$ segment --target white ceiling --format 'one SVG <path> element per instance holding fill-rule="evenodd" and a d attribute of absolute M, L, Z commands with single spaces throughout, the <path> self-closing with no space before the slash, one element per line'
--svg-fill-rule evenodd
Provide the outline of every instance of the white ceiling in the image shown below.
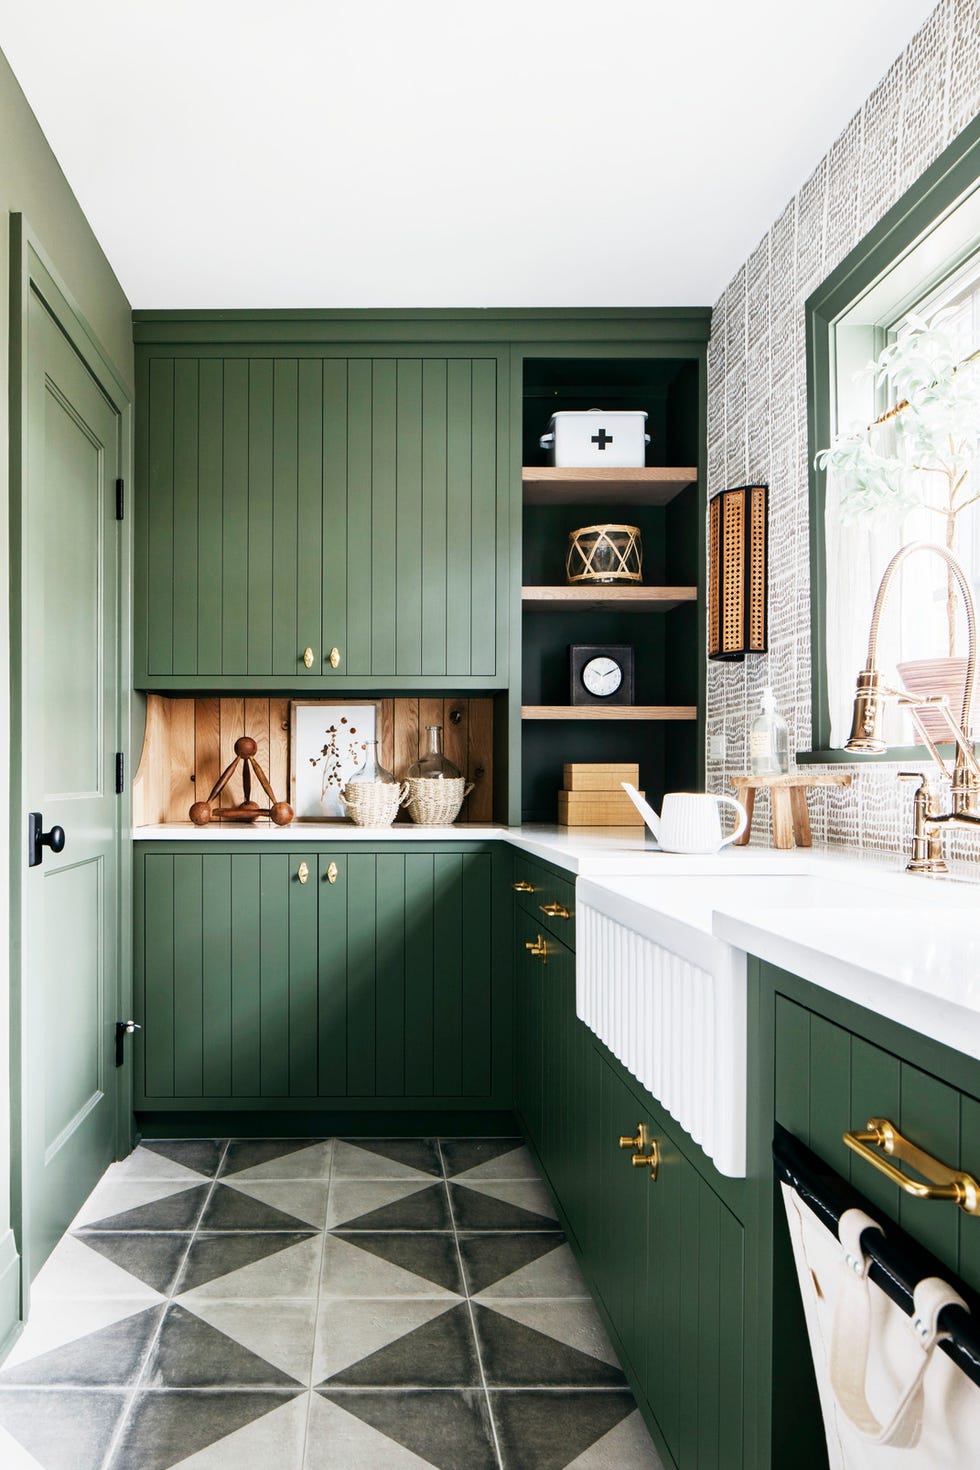
<path fill-rule="evenodd" d="M 710 305 L 933 7 L 933 0 L 824 0 L 816 7 L 785 0 L 607 0 L 603 5 L 574 0 L 345 0 L 0 0 L 0 48 L 6 54 L 129 299 L 138 308 Z"/>

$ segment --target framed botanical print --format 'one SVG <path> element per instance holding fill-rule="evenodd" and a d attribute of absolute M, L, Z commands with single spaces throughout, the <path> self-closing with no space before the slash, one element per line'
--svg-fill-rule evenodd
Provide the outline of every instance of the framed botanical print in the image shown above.
<path fill-rule="evenodd" d="M 345 814 L 339 798 L 347 780 L 364 765 L 371 742 L 380 737 L 380 707 L 377 701 L 350 700 L 342 702 L 306 701 L 296 700 L 290 706 L 290 799 L 297 821 L 319 821 L 343 819 Z"/>

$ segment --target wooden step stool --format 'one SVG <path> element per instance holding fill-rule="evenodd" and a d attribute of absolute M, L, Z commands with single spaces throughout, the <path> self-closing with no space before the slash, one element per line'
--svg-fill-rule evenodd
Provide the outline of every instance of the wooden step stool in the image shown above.
<path fill-rule="evenodd" d="M 745 830 L 734 845 L 747 845 L 750 839 L 755 796 L 757 789 L 768 789 L 770 793 L 773 845 L 776 849 L 791 849 L 794 845 L 807 848 L 813 844 L 807 806 L 806 792 L 808 788 L 824 786 L 850 786 L 853 776 L 848 773 L 836 773 L 824 775 L 795 773 L 771 776 L 754 775 L 732 776 L 730 782 L 738 799 L 745 807 L 748 819 Z"/>

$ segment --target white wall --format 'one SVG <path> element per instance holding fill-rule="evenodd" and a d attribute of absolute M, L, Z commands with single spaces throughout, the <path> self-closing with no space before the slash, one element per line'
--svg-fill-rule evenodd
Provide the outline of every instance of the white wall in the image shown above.
<path fill-rule="evenodd" d="M 9 398 L 9 213 L 22 212 L 122 381 L 132 392 L 133 362 L 131 308 L 62 173 L 4 57 L 0 53 L 0 766 L 10 770 L 9 556 L 8 410 Z M 0 1346 L 16 1315 L 16 1269 L 10 1232 L 9 1026 L 9 957 L 11 937 L 8 800 L 0 802 L 0 1105 Z M 13 834 L 17 852 L 23 848 L 22 834 Z"/>
<path fill-rule="evenodd" d="M 741 665 L 708 664 L 708 787 L 726 791 L 729 775 L 748 770 L 747 731 L 766 683 L 773 685 L 779 707 L 789 720 L 793 750 L 811 748 L 811 709 L 807 411 L 804 301 L 980 109 L 980 0 L 943 0 L 731 281 L 715 307 L 708 356 L 708 493 L 752 482 L 770 485 L 769 655 L 750 657 Z M 883 851 L 907 850 L 912 790 L 896 780 L 897 767 L 890 764 L 851 767 L 855 785 L 837 794 L 811 793 L 810 806 L 815 840 Z M 964 833 L 949 850 L 980 862 L 980 840 Z M 768 841 L 768 813 L 761 799 L 752 840 Z M 726 758 L 711 759 L 711 736 L 726 735 Z"/>

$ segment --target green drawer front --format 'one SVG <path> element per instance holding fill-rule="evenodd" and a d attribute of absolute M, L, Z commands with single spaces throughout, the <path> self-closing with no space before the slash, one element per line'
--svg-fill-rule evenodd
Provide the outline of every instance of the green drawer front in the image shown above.
<path fill-rule="evenodd" d="M 572 950 L 575 946 L 575 883 L 571 876 L 559 876 L 546 866 L 518 855 L 514 861 L 514 883 L 519 905 L 542 929 L 546 930 Z M 545 907 L 554 905 L 559 907 L 559 913 L 546 914 Z M 531 884 L 531 891 L 516 887 L 519 884 Z M 567 919 L 562 911 L 567 912 Z"/>
<path fill-rule="evenodd" d="M 871 1117 L 886 1117 L 915 1145 L 953 1167 L 966 1170 L 980 1179 L 980 1101 L 781 995 L 776 996 L 776 1119 L 863 1193 L 885 1216 L 890 1217 L 972 1287 L 980 1291 L 980 1217 L 968 1216 L 953 1203 L 917 1200 L 904 1193 L 842 1142 L 844 1131 L 863 1129 Z"/>

